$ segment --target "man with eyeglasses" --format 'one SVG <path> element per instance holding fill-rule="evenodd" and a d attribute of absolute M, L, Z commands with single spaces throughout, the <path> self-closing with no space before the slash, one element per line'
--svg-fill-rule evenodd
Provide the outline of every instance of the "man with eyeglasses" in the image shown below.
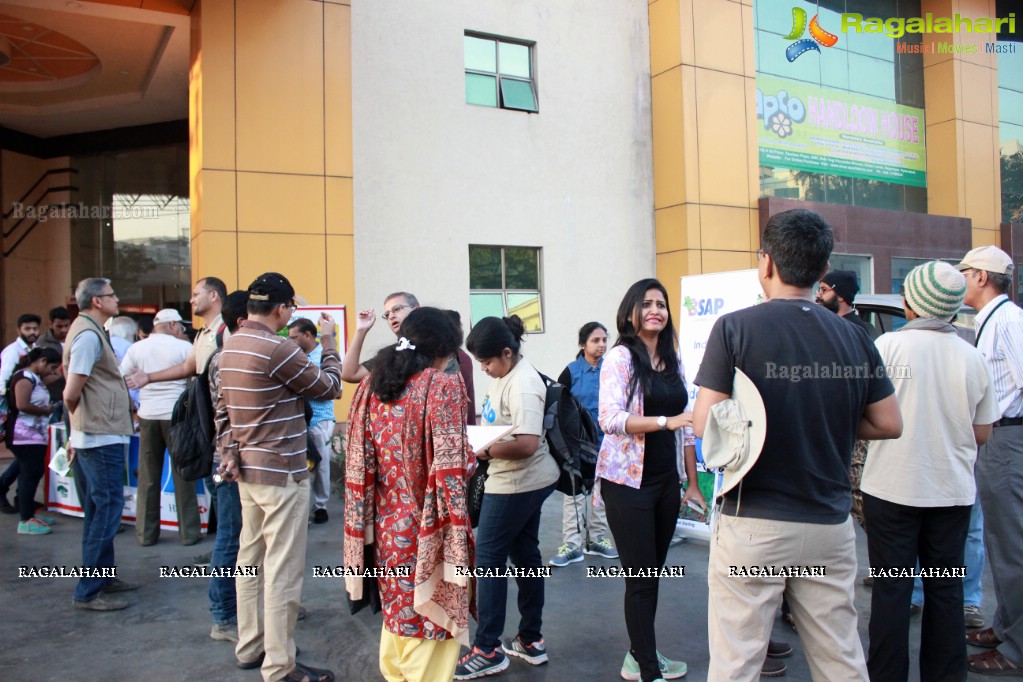
<path fill-rule="evenodd" d="M 372 366 L 372 359 L 360 363 L 363 346 L 367 335 L 376 322 L 375 310 L 371 308 L 358 312 L 356 322 L 356 332 L 345 354 L 341 377 L 345 382 L 357 384 L 368 374 Z M 413 294 L 401 291 L 390 294 L 385 300 L 382 317 L 387 323 L 397 338 L 402 323 L 411 311 L 419 307 L 419 301 Z"/>
<path fill-rule="evenodd" d="M 165 452 L 170 442 L 170 419 L 175 404 L 186 386 L 186 379 L 150 383 L 140 390 L 138 411 L 140 444 L 139 451 L 137 508 L 135 531 L 138 543 L 143 547 L 157 543 L 160 533 L 161 489 Z M 153 334 L 131 345 L 121 363 L 121 373 L 126 376 L 138 370 L 153 373 L 185 362 L 192 351 L 192 345 L 176 336 L 182 328 L 182 318 L 177 310 L 169 308 L 159 311 L 154 318 Z M 195 482 L 184 480 L 176 468 L 171 466 L 178 520 L 178 534 L 183 545 L 193 545 L 201 539 L 201 527 Z"/>
<path fill-rule="evenodd" d="M 847 270 L 831 270 L 824 277 L 818 287 L 816 302 L 835 313 L 844 319 L 861 328 L 875 341 L 879 335 L 875 327 L 862 318 L 853 307 L 854 300 L 860 289 L 855 271 Z"/>
<path fill-rule="evenodd" d="M 70 416 L 69 452 L 77 463 L 76 472 L 84 476 L 86 493 L 82 503 L 85 515 L 82 548 L 82 566 L 88 569 L 106 569 L 116 574 L 116 564 L 113 541 L 119 527 L 122 508 L 127 444 L 133 431 L 130 398 L 114 352 L 103 326 L 106 321 L 119 313 L 118 299 L 107 278 L 89 278 L 79 282 L 75 295 L 81 313 L 72 323 L 65 342 L 63 361 L 67 376 L 63 398 Z M 80 578 L 73 597 L 74 608 L 96 611 L 112 611 L 127 608 L 128 602 L 108 594 L 137 589 L 137 586 L 101 573 Z"/>
<path fill-rule="evenodd" d="M 966 644 L 988 650 L 968 657 L 969 671 L 982 674 L 1023 674 L 1023 540 L 1023 386 L 1023 312 L 1007 295 L 1012 284 L 1014 267 L 1010 256 L 995 246 L 972 249 L 957 266 L 966 278 L 965 303 L 976 309 L 976 347 L 984 357 L 991 375 L 999 408 L 999 418 L 988 441 L 979 448 L 975 471 L 978 499 L 983 509 L 984 543 L 992 574 L 997 605 L 992 627 L 966 634 Z"/>

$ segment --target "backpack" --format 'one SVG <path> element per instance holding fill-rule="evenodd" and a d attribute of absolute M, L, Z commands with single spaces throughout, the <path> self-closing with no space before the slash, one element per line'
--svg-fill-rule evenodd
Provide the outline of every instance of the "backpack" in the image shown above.
<path fill-rule="evenodd" d="M 572 496 L 589 493 L 593 489 L 600 434 L 590 413 L 571 393 L 569 388 L 538 372 L 546 387 L 543 425 L 549 449 L 559 467 L 560 475 L 556 488 L 560 492 Z"/>
<path fill-rule="evenodd" d="M 9 402 L 6 403 L 5 427 L 2 433 L 2 438 L 5 445 L 9 450 L 13 447 L 14 429 L 15 423 L 19 414 L 16 404 L 16 400 L 14 394 L 14 387 L 18 380 L 29 378 L 25 375 L 23 370 L 19 370 L 12 375 L 7 385 L 5 398 L 9 398 Z"/>
<path fill-rule="evenodd" d="M 215 409 L 210 389 L 209 375 L 210 361 L 203 372 L 189 379 L 185 389 L 176 402 L 171 415 L 170 438 L 169 449 L 172 464 L 185 481 L 197 481 L 210 475 L 216 446 Z M 216 335 L 216 344 L 218 351 L 222 346 L 223 325 Z"/>

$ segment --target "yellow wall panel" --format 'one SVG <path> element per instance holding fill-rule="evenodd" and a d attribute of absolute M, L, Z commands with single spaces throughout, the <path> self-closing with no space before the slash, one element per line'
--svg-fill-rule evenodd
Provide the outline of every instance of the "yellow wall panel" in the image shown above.
<path fill-rule="evenodd" d="M 193 238 L 191 246 L 192 252 L 192 281 L 195 282 L 204 277 L 213 276 L 220 278 L 224 281 L 229 292 L 247 286 L 254 277 L 249 278 L 240 283 L 238 276 L 238 259 L 236 235 L 232 233 L 204 231 Z"/>
<path fill-rule="evenodd" d="M 351 339 L 355 332 L 355 312 L 354 251 L 354 239 L 350 236 L 338 236 L 328 235 L 327 239 L 327 260 L 328 264 L 327 275 L 328 305 L 347 305 L 347 338 Z M 335 413 L 338 421 L 346 421 L 352 398 L 356 386 L 349 384 L 345 384 L 341 401 L 335 402 Z"/>
<path fill-rule="evenodd" d="M 679 300 L 680 278 L 687 275 L 699 274 L 699 251 L 693 250 L 683 250 L 656 255 L 656 277 L 665 287 L 669 294 L 669 303 L 676 322 L 680 319 L 681 301 Z"/>
<path fill-rule="evenodd" d="M 990 126 L 997 124 L 996 113 L 996 104 L 998 97 L 996 72 L 986 67 L 963 61 L 960 65 L 961 71 L 961 98 L 964 120 Z"/>
<path fill-rule="evenodd" d="M 965 166 L 968 170 L 964 177 L 965 215 L 973 220 L 973 228 L 986 229 L 997 229 L 1000 216 L 1000 199 L 996 183 L 996 169 L 1000 162 L 998 148 L 993 143 L 990 127 L 964 121 L 963 125 L 963 146 L 965 153 Z"/>
<path fill-rule="evenodd" d="M 750 249 L 753 257 L 751 267 L 756 267 L 756 256 L 755 251 L 761 248 L 760 232 L 759 215 L 759 211 L 751 208 L 748 212 L 748 217 L 750 241 Z"/>
<path fill-rule="evenodd" d="M 753 9 L 751 4 L 745 4 L 741 7 L 742 27 L 743 73 L 745 76 L 756 77 L 755 48 L 753 25 L 754 27 Z"/>
<path fill-rule="evenodd" d="M 233 231 L 237 229 L 235 172 L 206 169 L 201 172 L 201 180 L 197 189 L 200 193 L 198 197 L 203 212 L 202 225 L 204 230 Z"/>
<path fill-rule="evenodd" d="M 693 202 L 700 202 L 700 176 L 698 171 L 700 162 L 700 157 L 697 134 L 698 128 L 698 113 L 696 79 L 697 68 L 683 65 L 681 69 L 682 77 L 682 95 L 683 149 L 685 174 L 683 179 L 685 190 L 686 201 Z"/>
<path fill-rule="evenodd" d="M 685 174 L 683 148 L 684 140 L 682 102 L 682 79 L 680 67 L 653 77 L 651 82 L 653 119 L 652 126 L 654 181 L 654 199 L 655 209 L 682 203 L 687 200 L 684 182 Z"/>
<path fill-rule="evenodd" d="M 740 181 L 748 176 L 747 121 L 745 101 L 746 80 L 741 76 L 703 69 L 696 69 L 696 88 L 698 123 L 697 135 L 700 153 L 699 175 L 700 179 L 700 203 L 707 203 L 748 208 L 750 204 L 748 183 Z"/>
<path fill-rule="evenodd" d="M 749 209 L 704 204 L 699 207 L 700 213 L 701 237 L 702 248 L 726 251 L 743 251 L 748 253 L 751 249 L 749 223 Z"/>
<path fill-rule="evenodd" d="M 265 232 L 323 233 L 325 229 L 324 202 L 324 178 L 320 176 L 309 176 L 268 173 L 252 173 L 238 172 L 238 229 L 242 231 Z"/>
<path fill-rule="evenodd" d="M 747 178 L 747 206 L 755 206 L 761 194 L 759 151 L 759 121 L 756 117 L 756 81 L 755 77 L 744 78 L 745 110 L 747 162 L 746 174 Z"/>
<path fill-rule="evenodd" d="M 680 0 L 660 0 L 649 6 L 650 54 L 651 74 L 655 76 L 680 64 L 682 60 L 679 6 Z"/>
<path fill-rule="evenodd" d="M 655 252 L 660 253 L 679 250 L 687 248 L 687 205 L 677 205 L 655 210 Z"/>
<path fill-rule="evenodd" d="M 742 74 L 744 70 L 744 61 L 743 50 L 740 46 L 743 38 L 741 5 L 729 0 L 701 0 L 692 3 L 693 25 L 697 28 L 695 32 L 695 65 L 735 74 Z M 752 40 L 753 31 L 751 23 L 748 37 Z"/>
<path fill-rule="evenodd" d="M 233 168 L 235 159 L 235 63 L 234 2 L 203 2 L 199 18 L 199 39 L 201 43 L 193 58 L 190 80 L 199 79 L 200 99 L 191 104 L 199 109 L 201 117 L 201 139 L 198 143 L 204 168 Z M 193 23 L 193 33 L 197 29 Z M 192 92 L 193 98 L 198 93 Z"/>
<path fill-rule="evenodd" d="M 352 104 L 351 81 L 351 7 L 327 4 L 325 8 L 324 21 L 324 85 L 325 137 L 324 141 L 325 171 L 327 175 L 352 177 Z"/>
<path fill-rule="evenodd" d="M 324 174 L 323 97 L 324 71 L 322 5 L 314 2 L 279 2 L 275 0 L 246 0 L 236 13 L 237 37 L 237 161 L 239 170 L 318 174 Z"/>
<path fill-rule="evenodd" d="M 1000 232 L 996 230 L 979 229 L 975 228 L 972 231 L 972 247 L 975 248 L 983 246 L 996 246 L 1001 248 L 1000 237 Z"/>
<path fill-rule="evenodd" d="M 681 36 L 681 50 L 682 64 L 691 66 L 695 64 L 696 55 L 695 50 L 695 28 L 693 22 L 693 4 L 692 0 L 679 0 L 679 25 Z"/>
<path fill-rule="evenodd" d="M 749 252 L 717 251 L 704 249 L 702 255 L 703 273 L 723 272 L 736 270 L 749 269 Z"/>
<path fill-rule="evenodd" d="M 959 179 L 960 175 L 958 158 L 959 154 L 958 123 L 955 119 L 932 125 L 928 124 L 926 129 L 927 143 L 927 173 L 928 209 L 933 214 L 959 216 L 961 203 Z"/>
<path fill-rule="evenodd" d="M 326 252 L 324 235 L 270 234 L 247 233 L 238 233 L 238 252 L 241 281 L 247 284 L 263 273 L 269 271 L 278 272 L 288 278 L 298 295 L 302 297 L 311 305 L 324 303 L 326 298 Z"/>
<path fill-rule="evenodd" d="M 354 235 L 353 216 L 353 182 L 351 178 L 326 177 L 325 181 L 326 205 L 326 233 L 331 234 Z"/>
<path fill-rule="evenodd" d="M 925 118 L 927 126 L 951 120 L 956 117 L 956 95 L 954 61 L 947 60 L 925 68 L 924 73 L 925 101 Z"/>

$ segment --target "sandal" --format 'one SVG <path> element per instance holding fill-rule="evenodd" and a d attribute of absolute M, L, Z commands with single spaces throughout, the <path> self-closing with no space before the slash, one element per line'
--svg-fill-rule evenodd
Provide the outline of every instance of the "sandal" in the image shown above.
<path fill-rule="evenodd" d="M 968 658 L 968 667 L 970 671 L 980 674 L 999 676 L 1017 676 L 1023 673 L 1023 668 L 1012 663 L 996 650 L 993 650 L 973 655 Z"/>
<path fill-rule="evenodd" d="M 977 631 L 968 633 L 965 636 L 966 644 L 977 647 L 991 649 L 997 648 L 1002 642 L 995 634 L 992 627 Z"/>
<path fill-rule="evenodd" d="M 260 668 L 262 665 L 265 658 L 265 651 L 259 654 L 256 658 L 250 661 L 243 661 L 239 659 L 236 659 L 236 667 L 245 670 Z M 297 657 L 300 653 L 300 649 L 296 646 L 296 651 L 295 656 Z"/>
<path fill-rule="evenodd" d="M 315 668 L 296 662 L 295 668 L 286 676 L 282 678 L 282 682 L 334 682 L 335 678 L 334 673 L 328 670 Z"/>

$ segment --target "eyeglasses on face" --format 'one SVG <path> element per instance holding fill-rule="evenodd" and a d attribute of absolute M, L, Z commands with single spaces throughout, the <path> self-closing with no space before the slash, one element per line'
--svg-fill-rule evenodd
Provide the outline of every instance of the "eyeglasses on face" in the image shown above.
<path fill-rule="evenodd" d="M 387 320 L 393 315 L 397 315 L 401 310 L 412 307 L 410 305 L 404 304 L 398 304 L 387 310 L 381 315 L 382 319 Z"/>
<path fill-rule="evenodd" d="M 818 284 L 818 294 L 823 295 L 834 290 L 830 287 L 823 283 Z"/>
<path fill-rule="evenodd" d="M 95 298 L 114 297 L 116 296 L 116 293 L 112 292 L 109 293 L 96 295 L 94 296 Z"/>
<path fill-rule="evenodd" d="M 768 255 L 769 255 L 767 252 L 762 249 L 758 249 L 756 253 L 757 253 L 757 257 L 758 261 L 762 259 L 763 256 Z"/>

